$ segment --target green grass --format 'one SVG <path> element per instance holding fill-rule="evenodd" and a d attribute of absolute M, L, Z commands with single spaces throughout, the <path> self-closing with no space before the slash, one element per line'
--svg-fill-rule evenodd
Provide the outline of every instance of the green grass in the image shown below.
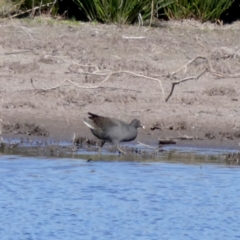
<path fill-rule="evenodd" d="M 141 18 L 144 20 L 149 19 L 156 13 L 157 13 L 159 9 L 173 2 L 173 0 L 74 0 L 79 7 L 90 21 L 96 20 L 105 23 L 129 24 L 132 24 L 137 21 Z"/>
<path fill-rule="evenodd" d="M 168 17 L 170 19 L 180 19 L 193 18 L 202 21 L 202 22 L 210 20 L 211 21 L 215 21 L 219 19 L 221 14 L 227 9 L 230 7 L 234 0 L 174 0 L 174 3 L 166 7 L 165 8 L 165 13 Z"/>
<path fill-rule="evenodd" d="M 85 16 L 90 21 L 95 21 L 105 23 L 128 24 L 132 24 L 136 22 L 149 21 L 151 26 L 153 17 L 158 17 L 159 9 L 164 9 L 164 14 L 170 19 L 184 19 L 191 18 L 202 21 L 218 21 L 222 13 L 230 7 L 234 0 L 71 0 L 74 1 Z M 20 13 L 32 14 L 31 9 L 35 7 L 46 6 L 40 8 L 46 12 L 51 9 L 52 5 L 55 1 L 53 0 L 0 0 L 0 17 L 8 17 Z M 56 3 L 51 14 L 56 14 L 58 10 L 58 4 Z M 44 12 L 36 8 L 36 14 Z"/>

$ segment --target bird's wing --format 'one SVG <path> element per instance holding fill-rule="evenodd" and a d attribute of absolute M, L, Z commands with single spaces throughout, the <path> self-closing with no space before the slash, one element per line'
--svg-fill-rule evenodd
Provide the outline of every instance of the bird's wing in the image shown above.
<path fill-rule="evenodd" d="M 90 115 L 89 118 L 90 119 L 94 122 L 96 126 L 103 129 L 113 127 L 118 125 L 115 119 L 106 117 L 103 117 L 89 112 L 88 114 Z"/>

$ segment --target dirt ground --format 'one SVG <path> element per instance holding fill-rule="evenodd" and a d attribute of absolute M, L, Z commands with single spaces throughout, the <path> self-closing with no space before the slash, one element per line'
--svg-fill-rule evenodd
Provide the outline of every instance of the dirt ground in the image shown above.
<path fill-rule="evenodd" d="M 147 144 L 157 145 L 159 139 L 177 139 L 177 145 L 184 145 L 208 147 L 239 148 L 240 136 L 240 22 L 223 26 L 208 23 L 202 24 L 194 21 L 170 22 L 160 22 L 153 27 L 103 25 L 94 23 L 64 22 L 56 21 L 49 18 L 37 18 L 33 20 L 0 20 L 0 27 L 0 106 L 1 134 L 3 139 L 18 138 L 23 135 L 32 138 L 39 138 L 67 141 L 71 141 L 73 136 L 94 138 L 81 120 L 87 116 L 87 112 L 92 112 L 100 115 L 119 118 L 129 122 L 134 118 L 138 118 L 146 127 L 145 131 L 141 130 L 137 140 Z M 183 79 L 200 76 L 198 79 L 190 79 L 175 86 L 174 90 L 167 102 L 165 101 L 171 90 L 172 83 Z M 191 63 L 197 56 L 201 56 Z"/>

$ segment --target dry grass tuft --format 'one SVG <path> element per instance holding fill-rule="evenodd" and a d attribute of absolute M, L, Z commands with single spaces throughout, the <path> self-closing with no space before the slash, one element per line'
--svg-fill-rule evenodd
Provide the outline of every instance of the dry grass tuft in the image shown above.
<path fill-rule="evenodd" d="M 19 4 L 15 4 L 11 1 L 7 0 L 0 0 L 0 17 L 5 17 L 10 15 L 14 12 L 18 11 L 18 8 Z"/>

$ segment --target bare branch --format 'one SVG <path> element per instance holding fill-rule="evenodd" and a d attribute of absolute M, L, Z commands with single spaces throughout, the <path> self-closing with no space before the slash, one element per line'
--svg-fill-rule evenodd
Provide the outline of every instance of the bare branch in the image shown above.
<path fill-rule="evenodd" d="M 165 101 L 167 102 L 172 95 L 174 90 L 175 86 L 181 83 L 191 80 L 197 80 L 204 74 L 208 71 L 208 68 L 207 68 L 197 76 L 189 77 L 185 78 L 175 82 L 172 82 L 172 85 L 171 90 L 168 96 Z"/>
<path fill-rule="evenodd" d="M 206 59 L 208 63 L 208 65 L 210 72 L 214 72 L 211 62 L 207 57 L 203 56 L 197 56 L 196 58 L 192 59 L 187 63 L 175 71 L 170 74 L 170 77 L 174 76 L 176 74 L 184 69 L 185 74 L 187 70 L 187 67 L 197 60 L 198 59 Z"/>
<path fill-rule="evenodd" d="M 39 90 L 40 91 L 46 91 L 53 90 L 61 86 L 67 82 L 68 82 L 75 86 L 79 88 L 86 89 L 96 89 L 102 87 L 103 84 L 109 80 L 111 76 L 116 74 L 123 73 L 124 73 L 136 76 L 141 77 L 155 81 L 157 81 L 159 84 L 160 89 L 161 87 L 162 93 L 162 97 L 164 100 L 164 91 L 161 80 L 141 74 L 136 73 L 128 71 L 121 71 L 106 73 L 98 73 L 98 71 L 95 72 L 90 74 L 97 75 L 107 75 L 105 79 L 98 84 L 94 86 L 86 86 L 80 85 L 76 83 L 69 79 L 66 79 L 60 83 L 53 87 L 49 88 L 42 89 L 38 89 L 34 86 L 33 81 L 31 78 L 31 83 L 35 89 Z M 127 89 L 123 89 L 126 90 L 136 91 L 137 90 Z"/>
<path fill-rule="evenodd" d="M 141 36 L 136 37 L 134 36 L 128 36 L 130 37 L 126 36 L 122 36 L 123 39 L 144 39 L 147 37 Z"/>
<path fill-rule="evenodd" d="M 13 15 L 9 15 L 9 18 L 14 18 L 24 14 L 27 13 L 34 11 L 40 8 L 46 7 L 50 7 L 48 6 L 52 5 L 52 3 L 48 3 L 43 5 L 35 7 L 34 7 L 25 11 L 17 13 L 18 14 Z"/>

